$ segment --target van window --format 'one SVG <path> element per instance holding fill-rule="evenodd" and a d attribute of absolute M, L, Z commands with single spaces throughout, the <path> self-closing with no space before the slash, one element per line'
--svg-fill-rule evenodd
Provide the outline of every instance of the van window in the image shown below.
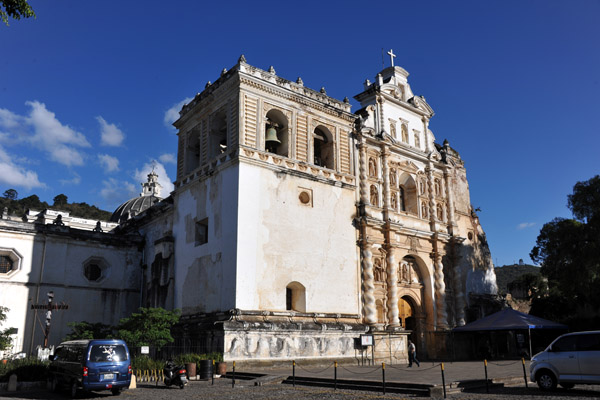
<path fill-rule="evenodd" d="M 579 335 L 577 345 L 578 351 L 600 351 L 600 334 L 589 334 L 585 335 Z"/>
<path fill-rule="evenodd" d="M 576 349 L 576 336 L 565 336 L 556 341 L 552 346 L 552 351 L 556 352 L 560 352 L 575 351 Z"/>
<path fill-rule="evenodd" d="M 127 360 L 127 353 L 123 345 L 93 345 L 90 354 L 89 360 L 95 362 L 106 362 L 115 361 L 113 362 L 123 361 Z"/>

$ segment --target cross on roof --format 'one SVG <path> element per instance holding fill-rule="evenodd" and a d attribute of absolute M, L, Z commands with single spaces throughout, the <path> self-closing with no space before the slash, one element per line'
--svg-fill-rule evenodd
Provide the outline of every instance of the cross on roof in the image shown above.
<path fill-rule="evenodd" d="M 394 67 L 394 58 L 397 56 L 393 53 L 393 49 L 390 49 L 390 51 L 386 53 L 389 55 L 390 55 L 391 61 L 391 66 Z"/>

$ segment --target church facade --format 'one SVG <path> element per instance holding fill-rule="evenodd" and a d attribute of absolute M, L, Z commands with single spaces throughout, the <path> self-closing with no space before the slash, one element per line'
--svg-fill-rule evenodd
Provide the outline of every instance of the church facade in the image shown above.
<path fill-rule="evenodd" d="M 471 206 L 464 162 L 448 142 L 438 145 L 428 124 L 434 113 L 423 97 L 413 95 L 405 69 L 393 66 L 382 70 L 355 98 L 362 107 L 353 114 L 348 100 L 339 101 L 305 86 L 300 78 L 293 82 L 277 76 L 273 66 L 266 71 L 249 65 L 242 55 L 234 67 L 225 71 L 183 108 L 175 125 L 178 130 L 177 176 L 174 191 L 164 200 L 151 173 L 141 196 L 126 203 L 113 214 L 114 230 L 95 235 L 130 238 L 134 267 L 128 274 L 142 306 L 182 310 L 182 321 L 177 331 L 177 339 L 208 351 L 223 351 L 225 360 L 356 359 L 364 349 L 358 341 L 362 335 L 372 335 L 375 347 L 370 355 L 387 362 L 405 362 L 407 337 L 412 337 L 424 356 L 443 357 L 448 329 L 465 324 L 469 293 L 495 294 L 495 276 L 483 230 Z M 107 269 L 125 270 L 123 265 L 107 263 Z M 0 287 L 12 278 L 0 276 Z"/>

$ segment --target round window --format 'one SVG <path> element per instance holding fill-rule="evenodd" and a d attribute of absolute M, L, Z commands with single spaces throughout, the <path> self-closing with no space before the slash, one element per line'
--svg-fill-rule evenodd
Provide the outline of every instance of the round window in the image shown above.
<path fill-rule="evenodd" d="M 102 270 L 101 267 L 97 264 L 92 264 L 94 263 L 85 265 L 84 270 L 84 274 L 88 280 L 93 281 L 97 281 L 101 278 L 102 274 Z"/>
<path fill-rule="evenodd" d="M 14 264 L 13 260 L 8 256 L 6 255 L 0 255 L 0 273 L 5 274 L 6 274 L 13 270 Z"/>

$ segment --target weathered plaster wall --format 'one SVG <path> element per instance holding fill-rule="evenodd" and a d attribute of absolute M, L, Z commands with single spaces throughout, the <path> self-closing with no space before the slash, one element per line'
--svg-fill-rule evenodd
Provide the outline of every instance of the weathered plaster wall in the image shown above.
<path fill-rule="evenodd" d="M 175 307 L 181 309 L 183 314 L 213 312 L 235 308 L 236 256 L 236 233 L 238 229 L 238 169 L 236 165 L 230 164 L 213 175 L 192 182 L 178 189 L 174 196 L 175 208 L 173 227 L 173 235 L 175 239 L 175 278 L 176 282 L 175 299 Z M 208 242 L 196 246 L 196 223 L 208 219 Z"/>
<path fill-rule="evenodd" d="M 244 309 L 286 310 L 286 286 L 292 282 L 298 282 L 306 288 L 306 312 L 335 312 L 356 314 L 360 312 L 356 290 L 359 278 L 356 239 L 356 230 L 352 225 L 355 208 L 354 187 L 344 188 L 284 172 L 261 168 L 251 164 L 240 164 L 239 244 L 236 307 Z M 298 199 L 302 190 L 310 194 L 310 204 L 304 204 Z"/>
<path fill-rule="evenodd" d="M 139 307 L 140 269 L 141 256 L 134 245 L 115 246 L 104 243 L 100 240 L 87 239 L 71 230 L 69 235 L 59 235 L 36 233 L 33 224 L 16 224 L 6 223 L 11 225 L 12 231 L 0 229 L 0 241 L 2 249 L 12 249 L 22 256 L 20 270 L 7 276 L 0 276 L 0 304 L 9 308 L 8 319 L 3 327 L 14 327 L 19 330 L 15 338 L 15 352 L 29 352 L 37 346 L 43 344 L 43 326 L 45 319 L 45 310 L 34 312 L 30 308 L 31 304 L 45 304 L 47 300 L 47 293 L 53 290 L 55 303 L 63 302 L 69 305 L 69 309 L 53 312 L 49 345 L 57 345 L 70 331 L 67 323 L 76 321 L 100 322 L 114 325 Z M 89 281 L 84 274 L 84 265 L 91 259 L 101 261 L 103 266 L 102 277 L 98 282 Z M 112 234 L 94 234 L 100 237 L 108 237 Z"/>

